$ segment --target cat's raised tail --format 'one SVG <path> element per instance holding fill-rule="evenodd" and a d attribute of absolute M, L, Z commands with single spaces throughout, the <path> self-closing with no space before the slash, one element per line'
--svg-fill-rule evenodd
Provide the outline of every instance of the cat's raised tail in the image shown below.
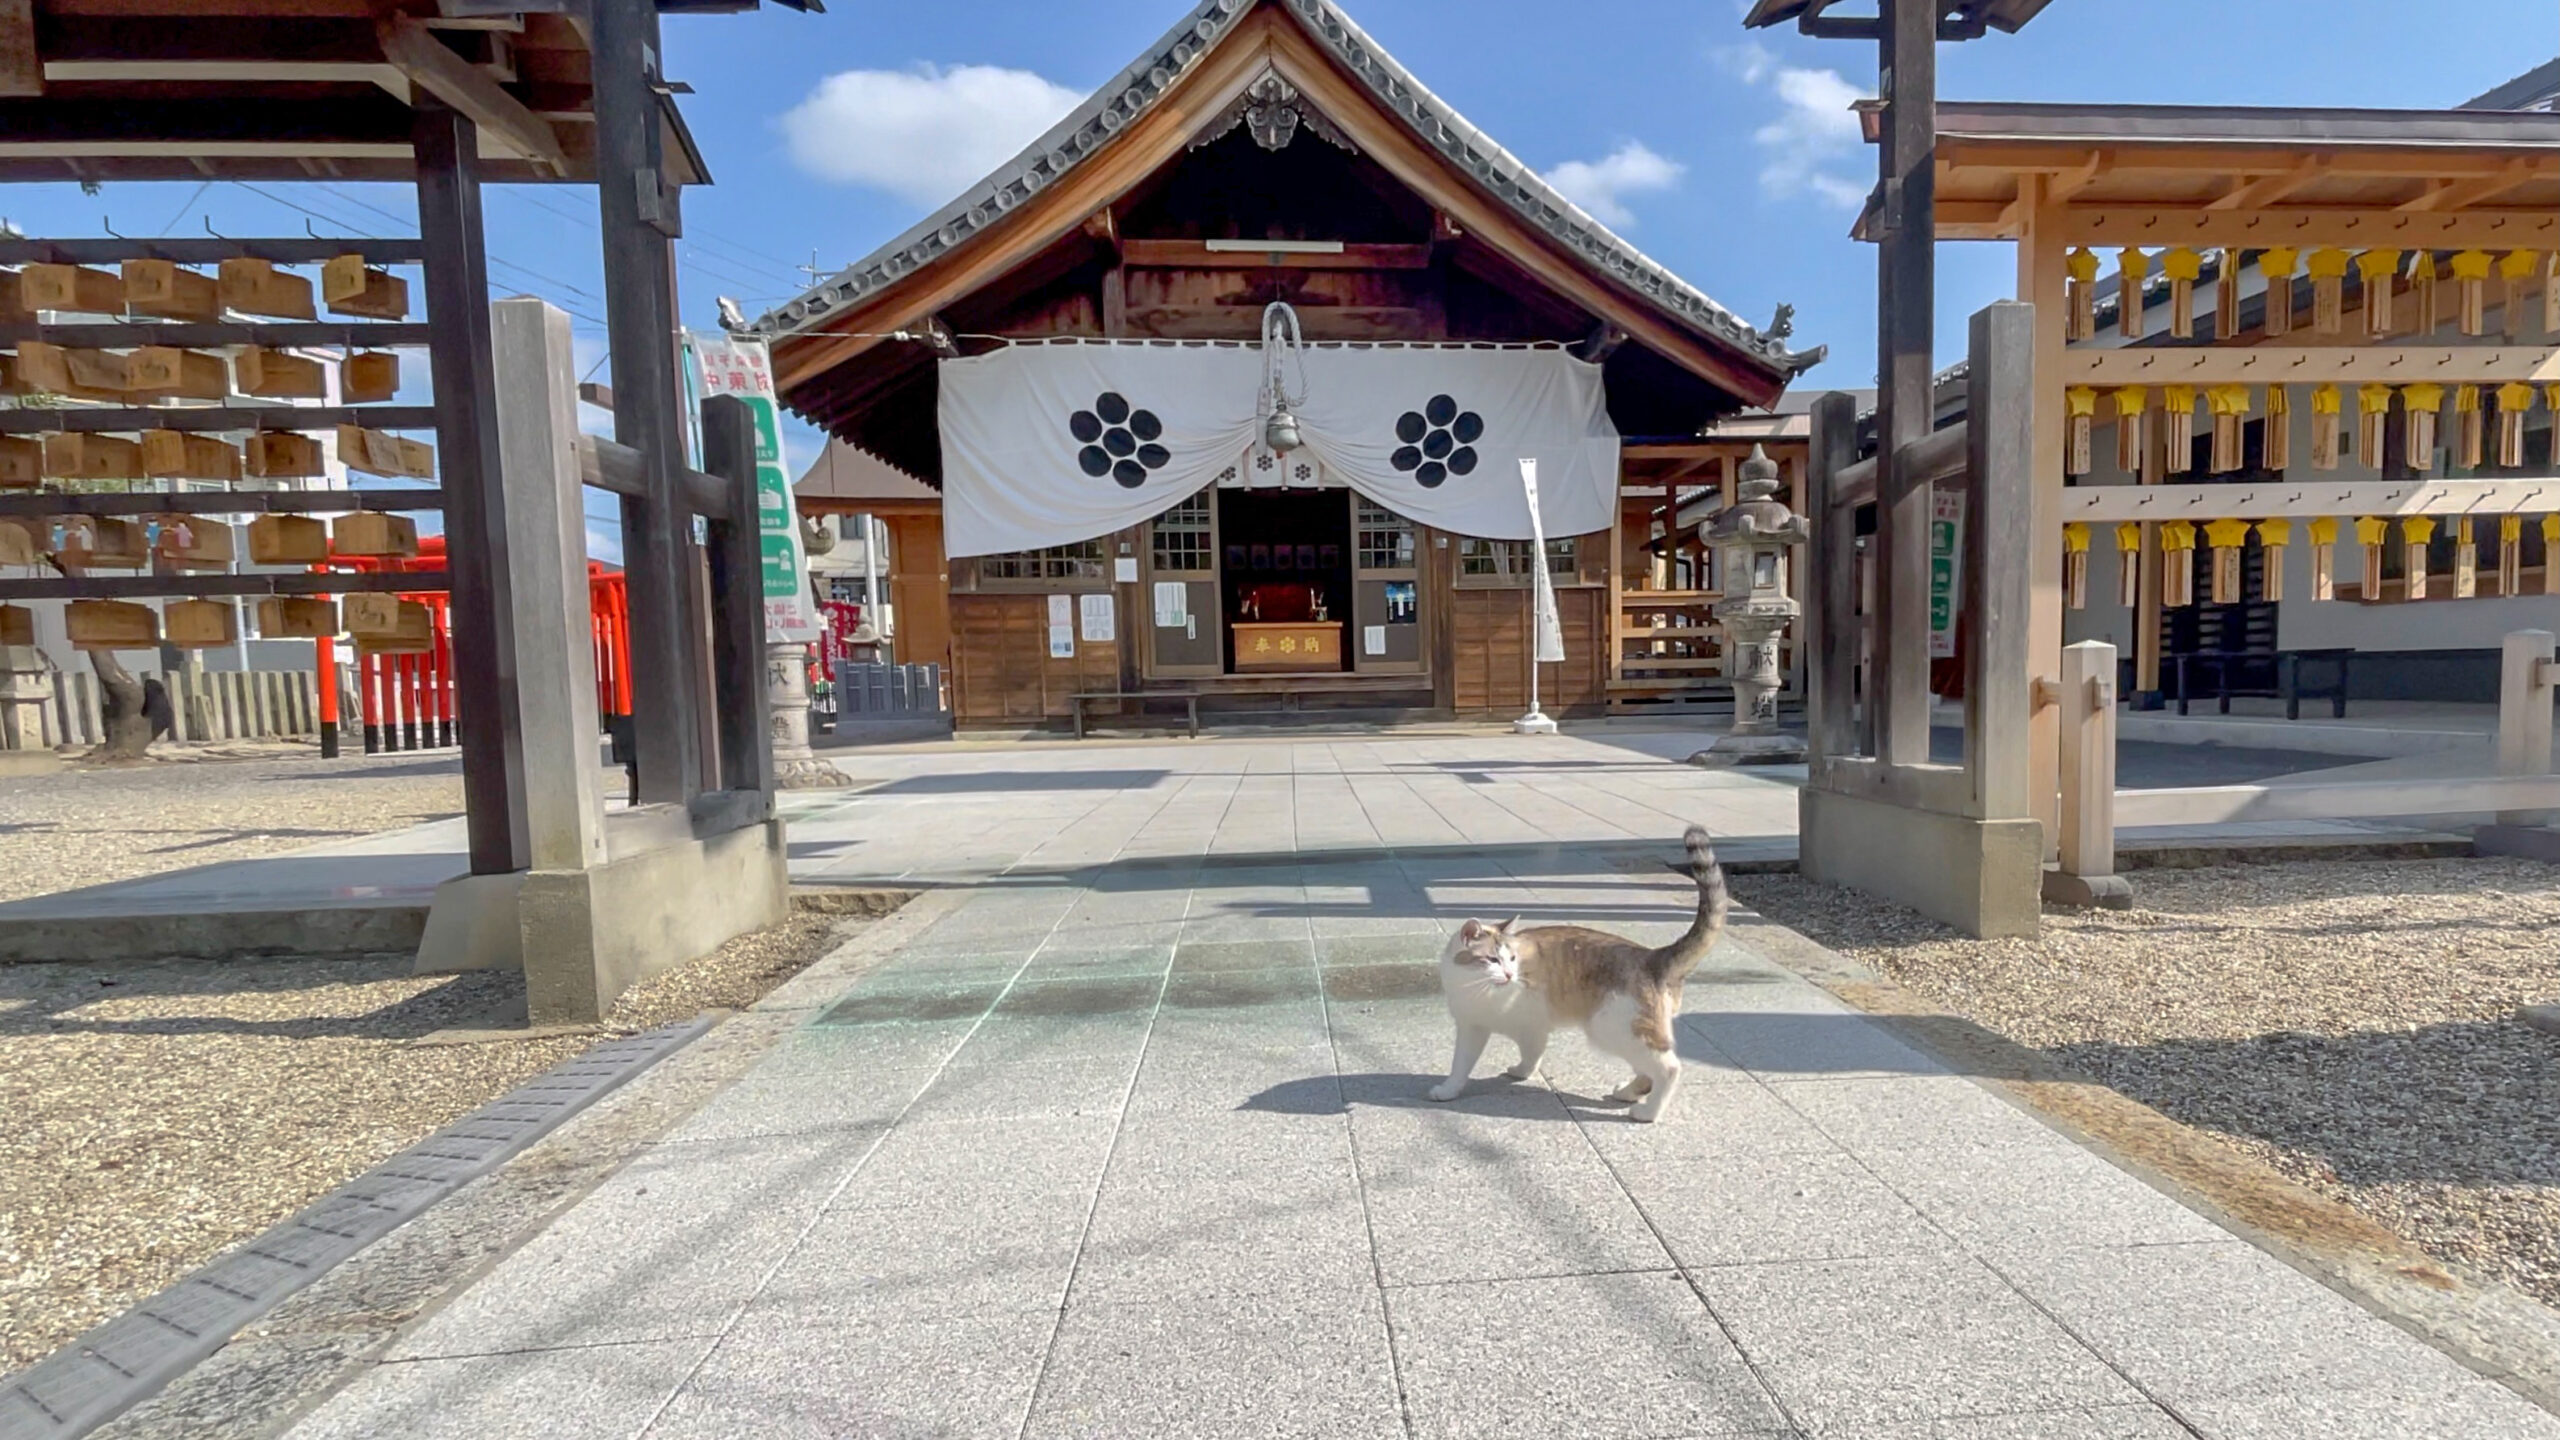
<path fill-rule="evenodd" d="M 1651 953 L 1647 968 L 1657 984 L 1676 984 L 1709 953 L 1724 928 L 1730 904 L 1725 874 L 1715 854 L 1708 830 L 1695 824 L 1685 831 L 1686 863 L 1670 865 L 1671 870 L 1694 878 L 1700 894 L 1695 920 L 1687 932 L 1671 944 Z"/>

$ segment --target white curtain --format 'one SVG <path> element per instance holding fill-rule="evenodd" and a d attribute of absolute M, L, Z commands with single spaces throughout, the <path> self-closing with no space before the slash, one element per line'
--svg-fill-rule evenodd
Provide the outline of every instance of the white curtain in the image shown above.
<path fill-rule="evenodd" d="M 1285 456 L 1260 447 L 1263 353 L 1259 347 L 1160 341 L 1012 345 L 981 356 L 940 362 L 940 419 L 947 554 L 972 557 L 1090 540 L 1151 518 L 1204 486 L 1342 484 L 1418 523 L 1467 536 L 1525 541 L 1534 534 L 1517 464 L 1529 457 L 1539 462 L 1540 519 L 1547 534 L 1576 535 L 1604 529 L 1612 522 L 1619 440 L 1606 414 L 1601 369 L 1556 349 L 1449 346 L 1315 346 L 1286 371 L 1305 445 Z"/>

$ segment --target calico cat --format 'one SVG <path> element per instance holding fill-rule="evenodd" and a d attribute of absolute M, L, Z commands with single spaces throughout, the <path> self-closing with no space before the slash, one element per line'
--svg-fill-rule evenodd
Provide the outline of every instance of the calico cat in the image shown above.
<path fill-rule="evenodd" d="M 1522 929 L 1518 919 L 1493 927 L 1469 919 L 1452 939 L 1438 964 L 1443 991 L 1457 1031 L 1449 1078 L 1427 1092 L 1432 1100 L 1449 1101 L 1461 1095 L 1491 1035 L 1502 1034 L 1517 1044 L 1521 1059 L 1504 1076 L 1524 1080 L 1534 1074 L 1554 1028 L 1578 1024 L 1596 1048 L 1627 1060 L 1637 1073 L 1609 1098 L 1635 1102 L 1630 1118 L 1647 1123 L 1659 1118 L 1678 1085 L 1680 1064 L 1673 1050 L 1671 1025 L 1680 1008 L 1682 982 L 1720 937 L 1730 905 L 1724 876 L 1705 829 L 1693 825 L 1686 833 L 1687 864 L 1669 867 L 1695 879 L 1700 895 L 1694 923 L 1683 936 L 1658 950 L 1590 928 L 1560 925 Z"/>

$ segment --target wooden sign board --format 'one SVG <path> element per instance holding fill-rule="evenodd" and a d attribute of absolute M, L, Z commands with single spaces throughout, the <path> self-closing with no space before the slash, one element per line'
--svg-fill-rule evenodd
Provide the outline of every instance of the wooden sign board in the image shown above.
<path fill-rule="evenodd" d="M 125 261 L 122 268 L 126 305 L 133 313 L 168 319 L 203 323 L 218 321 L 222 310 L 214 278 L 164 260 L 138 259 Z"/>
<path fill-rule="evenodd" d="M 71 644 L 79 649 L 148 649 L 159 643 L 159 616 L 149 606 L 132 602 L 104 600 L 74 600 L 65 607 L 65 621 Z"/>

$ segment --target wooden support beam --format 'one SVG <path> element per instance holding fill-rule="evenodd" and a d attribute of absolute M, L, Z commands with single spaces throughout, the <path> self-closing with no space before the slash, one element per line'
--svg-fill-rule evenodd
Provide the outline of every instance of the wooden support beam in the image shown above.
<path fill-rule="evenodd" d="M 2321 156 L 2305 156 L 2301 162 L 2289 170 L 2242 180 L 2221 196 L 2207 202 L 2204 208 L 2211 211 L 2241 211 L 2262 209 L 2274 204 L 2320 176 L 2323 168 Z"/>
<path fill-rule="evenodd" d="M 2560 476 L 2515 477 L 2481 480 L 2339 481 L 2297 476 L 2261 483 L 2077 486 L 2064 490 L 2058 512 L 2061 520 L 2100 523 L 2244 518 L 2432 515 L 2477 517 L 2560 510 Z"/>
<path fill-rule="evenodd" d="M 2089 186 L 2112 170 L 2112 156 L 2104 150 L 2092 150 L 2080 167 L 2054 175 L 2047 186 L 2045 202 L 2051 204 L 2061 203 Z M 2027 188 L 2022 182 L 2020 189 L 2023 196 Z"/>
<path fill-rule="evenodd" d="M 444 45 L 423 25 L 407 15 L 388 14 L 378 18 L 376 31 L 386 60 L 422 89 L 532 160 L 540 162 L 559 175 L 568 174 L 568 161 L 552 128 L 484 72 Z"/>
<path fill-rule="evenodd" d="M 0 601 L 178 597 L 297 596 L 357 593 L 440 593 L 451 589 L 451 576 L 443 571 L 237 573 L 206 573 L 68 577 L 52 576 L 18 579 L 0 578 Z"/>
<path fill-rule="evenodd" d="M 445 508 L 441 489 L 320 490 L 70 494 L 54 492 L 0 495 L 0 517 L 51 516 L 69 514 L 120 516 L 175 514 L 350 513 L 360 511 L 431 511 Z"/>
<path fill-rule="evenodd" d="M 1141 267 L 1201 269 L 1310 269 L 1333 270 L 1424 269 L 1430 264 L 1431 246 L 1423 244 L 1328 243 L 1328 248 L 1300 248 L 1303 242 L 1272 242 L 1285 248 L 1264 249 L 1244 248 L 1253 243 L 1123 237 L 1118 244 L 1124 264 Z"/>
<path fill-rule="evenodd" d="M 2540 172 L 2529 159 L 2517 158 L 2501 173 L 2461 179 L 2441 179 L 2423 194 L 2396 207 L 2400 212 L 2444 212 L 2464 209 L 2492 199 L 2536 178 Z"/>
<path fill-rule="evenodd" d="M 2207 205 L 2065 204 L 2042 213 L 2051 220 L 2059 242 L 2067 245 L 2225 248 L 2337 246 L 2341 247 L 2541 249 L 2560 248 L 2560 215 L 2544 208 L 2462 209 L 2445 213 L 2406 211 L 2376 206 L 2277 206 L 2257 209 L 2219 208 Z M 2012 200 L 1955 200 L 1936 206 L 1936 232 L 1939 239 L 2014 240 L 2025 219 Z"/>
<path fill-rule="evenodd" d="M 2096 386 L 2176 384 L 2353 383 L 2376 381 L 2400 385 L 2431 380 L 2440 383 L 2560 382 L 2560 349 L 2544 346 L 2402 345 L 2314 347 L 2270 346 L 2146 347 L 2067 351 L 2060 364 L 2066 384 Z"/>

